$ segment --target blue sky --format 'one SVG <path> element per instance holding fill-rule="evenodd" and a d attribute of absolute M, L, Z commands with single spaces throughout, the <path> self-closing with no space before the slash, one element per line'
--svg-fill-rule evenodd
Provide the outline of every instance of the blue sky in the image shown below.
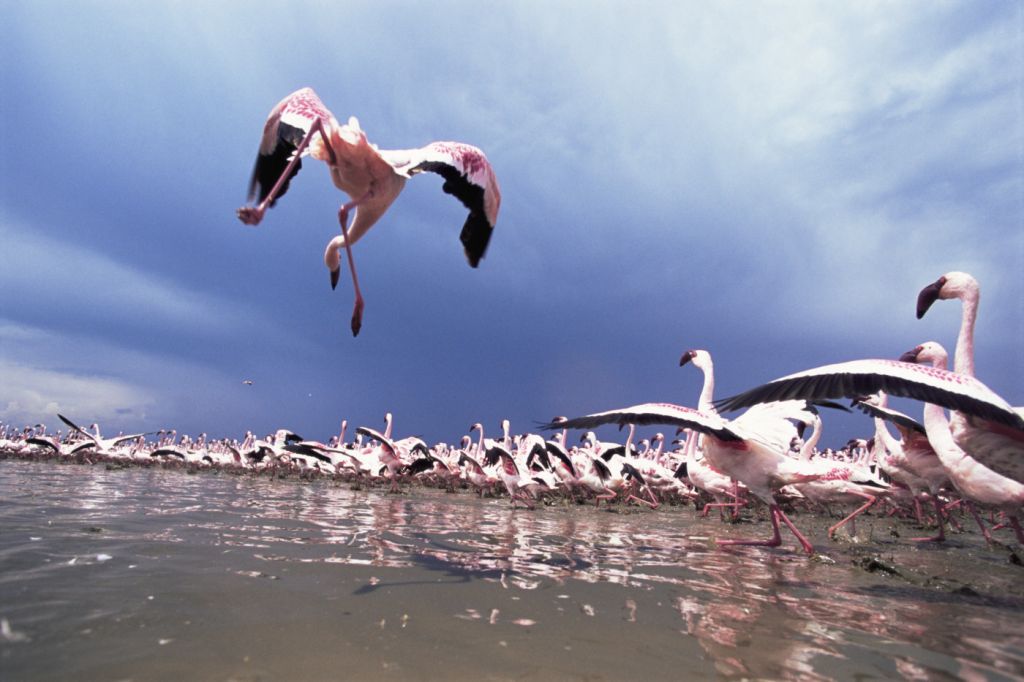
<path fill-rule="evenodd" d="M 940 302 L 920 322 L 913 317 L 917 290 L 951 269 L 970 271 L 983 285 L 976 353 L 978 377 L 1014 404 L 1024 403 L 1024 31 L 1021 5 L 1008 2 L 719 3 L 223 2 L 12 2 L 0 4 L 0 115 L 0 237 L 6 247 L 0 277 L 0 421 L 57 425 L 56 411 L 112 431 L 162 428 L 227 437 L 288 427 L 310 438 L 328 438 L 342 421 L 380 427 L 385 411 L 394 412 L 396 433 L 454 442 L 477 420 L 493 432 L 503 416 L 520 432 L 557 414 L 576 415 L 655 399 L 695 406 L 701 375 L 677 359 L 688 348 L 706 348 L 716 359 L 718 397 L 806 367 L 861 357 L 893 357 L 927 339 L 954 346 L 960 311 L 956 302 Z M 477 271 L 467 267 L 457 238 L 465 213 L 433 176 L 418 176 L 354 251 L 366 302 L 363 332 L 354 340 L 347 330 L 353 295 L 347 274 L 333 292 L 321 258 L 343 200 L 321 163 L 310 161 L 257 229 L 238 222 L 265 115 L 282 96 L 311 85 L 341 121 L 353 114 L 381 148 L 408 148 L 447 138 L 475 144 L 487 152 L 501 184 L 503 204 L 489 252 Z M 873 428 L 865 417 L 827 416 L 823 444 L 838 445 Z"/>

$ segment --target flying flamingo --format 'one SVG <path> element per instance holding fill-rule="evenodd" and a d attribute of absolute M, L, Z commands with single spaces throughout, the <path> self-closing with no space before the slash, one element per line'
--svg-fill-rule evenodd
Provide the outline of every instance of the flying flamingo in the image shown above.
<path fill-rule="evenodd" d="M 500 192 L 494 172 L 484 153 L 476 147 L 458 142 L 433 142 L 419 149 L 399 150 L 381 150 L 369 143 L 356 118 L 350 117 L 347 124 L 340 124 L 312 89 L 307 87 L 290 94 L 275 106 L 266 121 L 250 185 L 249 200 L 259 199 L 258 205 L 239 208 L 236 215 L 247 225 L 258 225 L 266 212 L 287 190 L 291 180 L 301 168 L 301 157 L 308 155 L 327 163 L 335 185 L 349 196 L 350 200 L 341 206 L 338 216 L 342 234 L 330 241 L 323 257 L 330 272 L 332 289 L 337 285 L 340 269 L 339 249 L 345 248 L 354 286 L 355 302 L 351 325 L 353 335 L 359 334 L 364 303 L 360 290 L 351 248 L 381 217 L 400 194 L 407 179 L 426 170 L 444 177 L 443 190 L 459 199 L 470 212 L 459 237 L 470 266 L 476 268 L 485 253 L 495 225 L 500 205 Z M 347 224 L 349 211 L 357 211 L 350 229 Z"/>

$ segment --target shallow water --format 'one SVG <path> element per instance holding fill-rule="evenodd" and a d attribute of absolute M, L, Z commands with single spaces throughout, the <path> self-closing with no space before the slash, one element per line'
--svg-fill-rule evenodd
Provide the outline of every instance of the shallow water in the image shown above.
<path fill-rule="evenodd" d="M 647 510 L 564 505 L 513 510 L 507 501 L 417 487 L 402 496 L 347 485 L 155 469 L 119 469 L 7 460 L 0 464 L 0 675 L 5 680 L 124 679 L 155 680 L 397 679 L 570 679 L 799 678 L 1020 679 L 1024 674 L 1024 572 L 1014 548 L 986 545 L 969 527 L 942 547 L 916 546 L 905 538 L 923 532 L 887 518 L 858 522 L 858 542 L 826 540 L 827 519 L 793 515 L 821 552 L 811 559 L 795 550 L 789 537 L 782 549 L 713 549 L 710 536 L 768 536 L 768 522 L 729 524 L 696 518 L 692 506 Z"/>

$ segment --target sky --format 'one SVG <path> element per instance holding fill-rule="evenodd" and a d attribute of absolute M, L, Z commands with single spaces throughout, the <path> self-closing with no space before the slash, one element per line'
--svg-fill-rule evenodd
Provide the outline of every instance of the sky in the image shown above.
<path fill-rule="evenodd" d="M 975 353 L 978 377 L 1012 404 L 1024 404 L 1024 12 L 1016 2 L 468 2 L 79 2 L 0 1 L 0 244 L 0 422 L 60 426 L 56 412 L 108 432 L 168 429 L 227 438 L 285 428 L 322 441 L 337 433 L 341 421 L 380 428 L 390 410 L 396 435 L 455 443 L 478 421 L 493 435 L 504 417 L 521 433 L 556 415 L 575 416 L 653 400 L 696 406 L 702 375 L 677 361 L 686 349 L 706 348 L 715 360 L 717 398 L 786 374 L 836 361 L 898 355 L 927 339 L 954 347 L 960 316 L 959 301 L 939 301 L 920 322 L 914 315 L 917 292 L 949 270 L 967 270 L 982 284 Z M 501 186 L 502 206 L 490 247 L 478 270 L 467 266 L 458 237 L 466 213 L 431 173 L 414 177 L 383 219 L 353 249 L 366 305 L 360 336 L 348 332 L 354 292 L 347 271 L 332 292 L 322 250 L 338 230 L 336 208 L 348 198 L 333 186 L 325 165 L 311 159 L 256 229 L 238 222 L 265 117 L 282 96 L 310 85 L 341 122 L 354 115 L 379 148 L 411 148 L 437 140 L 459 140 L 484 149 Z M 827 413 L 821 445 L 837 446 L 874 430 L 867 416 Z M 920 404 L 902 403 L 901 409 L 920 418 Z"/>

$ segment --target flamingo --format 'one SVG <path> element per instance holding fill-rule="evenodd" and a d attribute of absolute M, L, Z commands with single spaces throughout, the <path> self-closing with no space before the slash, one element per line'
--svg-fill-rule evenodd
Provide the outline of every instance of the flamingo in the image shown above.
<path fill-rule="evenodd" d="M 812 426 L 812 432 L 801 448 L 799 457 L 801 461 L 810 466 L 823 467 L 828 475 L 820 479 L 798 484 L 794 486 L 803 496 L 820 505 L 835 503 L 843 504 L 863 500 L 863 504 L 828 529 L 828 536 L 833 539 L 837 530 L 848 523 L 854 528 L 855 519 L 875 503 L 879 494 L 885 492 L 888 486 L 873 476 L 867 467 L 852 463 L 821 460 L 812 460 L 811 456 L 821 435 L 822 420 L 816 409 L 808 408 L 808 420 Z"/>
<path fill-rule="evenodd" d="M 937 535 L 910 539 L 923 542 L 941 542 L 945 540 L 944 523 L 944 513 L 939 496 L 941 490 L 950 485 L 949 478 L 940 460 L 928 440 L 924 426 L 910 417 L 887 406 L 887 397 L 883 391 L 872 396 L 855 401 L 857 407 L 875 419 L 876 437 L 886 455 L 879 457 L 879 462 L 890 477 L 905 484 L 914 494 L 915 508 L 919 508 L 918 495 L 922 490 L 927 490 L 936 513 L 938 528 Z M 885 426 L 885 422 L 892 422 L 902 436 L 900 440 L 894 439 Z"/>
<path fill-rule="evenodd" d="M 562 428 L 592 429 L 605 424 L 636 425 L 667 424 L 690 429 L 704 434 L 705 457 L 718 469 L 746 485 L 752 494 L 768 503 L 774 535 L 770 540 L 715 540 L 720 545 L 758 545 L 775 547 L 781 545 L 780 520 L 792 532 L 807 554 L 813 554 L 813 546 L 799 531 L 773 499 L 773 490 L 788 484 L 804 482 L 827 476 L 821 472 L 809 473 L 801 463 L 784 454 L 790 441 L 790 435 L 781 433 L 785 425 L 795 432 L 795 428 L 786 421 L 796 406 L 791 404 L 750 411 L 737 420 L 729 421 L 715 414 L 710 414 L 682 406 L 665 403 L 647 403 L 542 425 L 547 430 Z"/>
<path fill-rule="evenodd" d="M 1012 476 L 1017 480 L 1024 480 L 1024 434 L 1009 433 L 977 420 L 959 411 L 954 411 L 950 418 L 951 430 L 958 445 L 987 466 L 1001 473 Z M 962 306 L 961 322 L 954 352 L 954 371 L 971 377 L 975 377 L 974 346 L 974 330 L 980 298 L 980 285 L 974 277 L 964 272 L 952 271 L 920 290 L 916 311 L 918 319 L 922 318 L 936 300 L 960 299 Z M 1019 414 L 1022 408 L 1014 408 Z"/>
<path fill-rule="evenodd" d="M 250 202 L 258 197 L 257 205 L 238 208 L 237 215 L 243 223 L 254 226 L 260 223 L 265 213 L 287 190 L 291 180 L 301 168 L 301 157 L 308 155 L 327 163 L 334 184 L 351 199 L 340 207 L 338 217 L 342 234 L 330 240 L 325 251 L 324 261 L 330 272 L 332 289 L 336 287 L 340 270 L 340 249 L 345 249 L 353 281 L 355 301 L 351 325 L 355 337 L 361 329 L 364 302 L 360 290 L 351 248 L 382 216 L 401 192 L 407 179 L 426 170 L 444 177 L 443 190 L 459 199 L 470 212 L 459 237 L 470 266 L 476 268 L 484 256 L 496 222 L 501 198 L 495 174 L 484 153 L 476 147 L 458 142 L 433 142 L 419 149 L 380 150 L 369 142 L 356 117 L 350 117 L 347 124 L 340 124 L 312 89 L 307 87 L 288 95 L 273 108 L 265 124 L 249 190 Z M 356 211 L 351 227 L 346 224 L 351 210 Z"/>
<path fill-rule="evenodd" d="M 121 435 L 110 438 L 102 438 L 100 434 L 98 425 L 95 425 L 95 435 L 80 427 L 63 415 L 58 414 L 57 417 L 73 430 L 84 436 L 91 444 L 94 449 L 101 455 L 111 455 L 114 451 L 115 447 L 125 442 L 131 441 L 150 434 L 148 433 L 141 433 L 126 435 Z"/>
<path fill-rule="evenodd" d="M 492 466 L 500 461 L 501 465 L 498 473 L 510 496 L 513 507 L 515 507 L 516 501 L 520 500 L 531 510 L 536 508 L 530 498 L 535 497 L 539 482 L 521 473 L 519 467 L 511 453 L 503 445 L 495 445 L 486 451 L 485 464 Z"/>
<path fill-rule="evenodd" d="M 960 448 L 953 437 L 948 419 L 941 405 L 926 402 L 924 410 L 924 425 L 929 441 L 942 463 L 955 487 L 966 497 L 980 504 L 998 509 L 1006 513 L 1020 543 L 1024 545 L 1024 531 L 1015 515 L 1024 507 L 1024 483 L 1004 475 L 986 466 L 977 458 Z M 907 362 L 927 363 L 934 367 L 945 369 L 948 357 L 944 348 L 936 342 L 926 342 L 905 353 L 901 358 Z"/>
<path fill-rule="evenodd" d="M 357 434 L 365 436 L 378 442 L 378 446 L 372 450 L 372 456 L 376 456 L 379 460 L 387 474 L 390 484 L 389 492 L 394 493 L 400 492 L 397 475 L 403 471 L 406 465 L 400 458 L 400 450 L 389 437 L 368 427 L 357 427 Z"/>

